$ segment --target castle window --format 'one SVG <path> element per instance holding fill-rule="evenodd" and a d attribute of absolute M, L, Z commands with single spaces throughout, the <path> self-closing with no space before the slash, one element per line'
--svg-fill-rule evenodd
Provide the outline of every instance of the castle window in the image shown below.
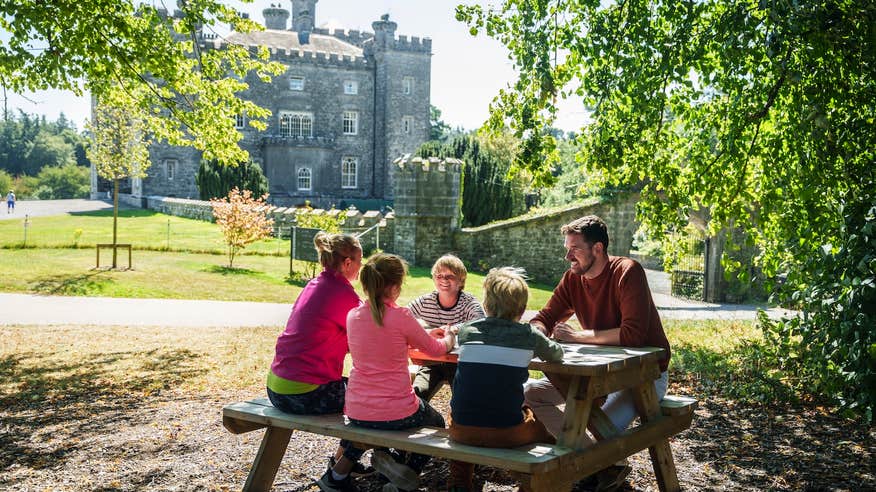
<path fill-rule="evenodd" d="M 344 111 L 343 116 L 343 133 L 346 135 L 356 135 L 358 132 L 358 112 L 352 111 Z"/>
<path fill-rule="evenodd" d="M 351 81 L 347 80 L 349 81 L 344 81 L 343 86 L 344 90 L 344 94 L 353 95 L 358 94 L 358 83 L 355 81 Z"/>
<path fill-rule="evenodd" d="M 238 129 L 243 129 L 245 126 L 245 117 L 243 113 L 240 113 L 235 116 L 235 128 Z"/>
<path fill-rule="evenodd" d="M 305 137 L 312 137 L 313 117 L 312 113 L 292 112 L 284 111 L 280 113 L 280 133 L 282 136 Z"/>
<path fill-rule="evenodd" d="M 289 78 L 289 90 L 296 91 L 304 91 L 304 84 L 305 80 L 304 77 L 298 76 L 293 76 Z"/>
<path fill-rule="evenodd" d="M 403 89 L 403 93 L 407 95 L 410 95 L 413 91 L 414 82 L 414 78 L 412 77 L 404 77 L 402 81 Z"/>
<path fill-rule="evenodd" d="M 177 160 L 173 159 L 165 159 L 164 162 L 165 173 L 167 181 L 171 181 L 175 178 L 177 164 Z"/>
<path fill-rule="evenodd" d="M 312 184 L 312 174 L 310 168 L 305 167 L 298 170 L 297 178 L 298 190 L 305 191 L 311 190 Z"/>
<path fill-rule="evenodd" d="M 341 176 L 341 188 L 357 188 L 357 174 L 358 162 L 355 157 L 345 157 L 342 159 Z"/>
<path fill-rule="evenodd" d="M 402 127 L 403 133 L 407 134 L 411 133 L 413 125 L 413 118 L 409 116 L 406 116 L 402 118 Z"/>

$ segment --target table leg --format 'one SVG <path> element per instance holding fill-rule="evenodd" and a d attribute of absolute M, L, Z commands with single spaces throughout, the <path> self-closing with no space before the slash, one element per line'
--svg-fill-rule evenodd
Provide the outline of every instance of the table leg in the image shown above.
<path fill-rule="evenodd" d="M 562 430 L 558 440 L 558 444 L 575 449 L 581 449 L 590 445 L 594 442 L 587 434 L 587 428 L 590 417 L 594 399 L 599 396 L 593 378 L 580 376 L 562 377 L 552 375 L 548 378 L 562 394 L 566 394 L 566 403 Z"/>
<path fill-rule="evenodd" d="M 270 490 L 292 434 L 292 430 L 273 427 L 268 427 L 266 431 L 244 487 L 243 491 L 266 492 Z"/>
<path fill-rule="evenodd" d="M 661 492 L 672 492 L 681 490 L 670 446 L 668 439 L 662 439 L 653 446 L 649 447 L 649 452 L 659 488 Z M 660 407 L 655 388 L 653 382 L 648 382 L 639 386 L 632 391 L 637 411 L 644 423 L 661 417 Z"/>

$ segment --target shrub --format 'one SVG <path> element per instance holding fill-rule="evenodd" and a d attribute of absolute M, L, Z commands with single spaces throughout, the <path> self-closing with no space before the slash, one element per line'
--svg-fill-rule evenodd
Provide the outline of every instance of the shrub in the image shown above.
<path fill-rule="evenodd" d="M 202 160 L 196 176 L 196 182 L 199 189 L 200 199 L 209 200 L 219 197 L 226 197 L 232 189 L 247 190 L 251 192 L 252 196 L 265 196 L 269 191 L 268 182 L 259 165 L 251 161 L 241 163 L 235 166 L 224 166 L 213 160 Z"/>
<path fill-rule="evenodd" d="M 226 243 L 229 262 L 228 267 L 233 269 L 233 261 L 236 255 L 250 243 L 269 237 L 273 229 L 273 219 L 266 217 L 264 210 L 266 195 L 257 199 L 252 197 L 252 193 L 248 190 L 239 191 L 237 188 L 233 188 L 226 198 L 214 199 L 210 201 L 213 209 L 214 218 L 221 229 Z"/>

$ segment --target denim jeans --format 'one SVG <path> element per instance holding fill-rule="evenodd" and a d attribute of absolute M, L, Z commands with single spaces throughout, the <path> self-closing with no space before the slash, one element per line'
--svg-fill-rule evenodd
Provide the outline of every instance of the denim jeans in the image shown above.
<path fill-rule="evenodd" d="M 312 391 L 306 393 L 289 395 L 275 393 L 267 387 L 267 394 L 272 404 L 277 408 L 288 413 L 303 415 L 317 415 L 337 413 L 343 412 L 347 379 L 345 377 L 340 380 L 334 381 L 321 385 Z"/>

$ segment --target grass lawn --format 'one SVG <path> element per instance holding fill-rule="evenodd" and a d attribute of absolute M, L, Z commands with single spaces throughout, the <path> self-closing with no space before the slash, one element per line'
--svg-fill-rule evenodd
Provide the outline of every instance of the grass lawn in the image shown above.
<path fill-rule="evenodd" d="M 227 258 L 222 255 L 151 251 L 133 251 L 133 271 L 95 270 L 95 249 L 28 248 L 24 249 L 0 249 L 0 264 L 4 265 L 0 283 L 0 291 L 54 295 L 223 300 L 292 303 L 304 285 L 306 274 L 314 265 L 306 262 L 295 262 L 296 277 L 289 279 L 289 257 L 247 255 L 237 258 L 235 270 L 226 268 Z M 399 299 L 403 306 L 412 299 L 434 289 L 429 269 L 413 267 Z M 532 284 L 528 309 L 539 309 L 544 306 L 552 291 L 552 287 Z M 483 274 L 469 273 L 466 291 L 482 299 Z M 127 266 L 127 257 L 120 259 L 120 265 Z"/>

